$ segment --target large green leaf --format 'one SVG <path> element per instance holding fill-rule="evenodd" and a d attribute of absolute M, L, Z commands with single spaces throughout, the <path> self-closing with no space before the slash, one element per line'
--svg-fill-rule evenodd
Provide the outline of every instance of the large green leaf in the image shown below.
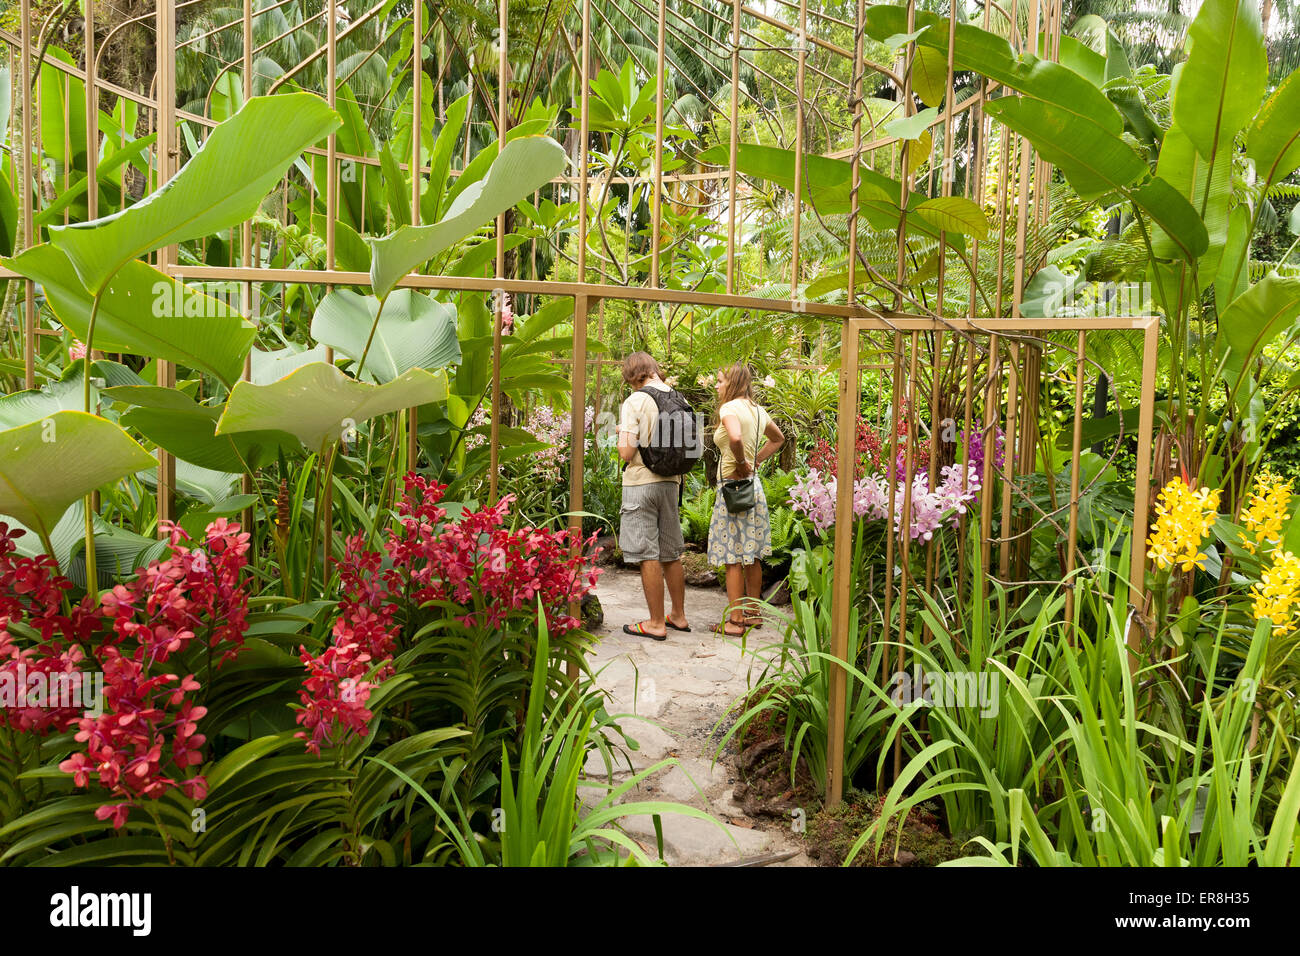
<path fill-rule="evenodd" d="M 12 428 L 39 421 L 61 410 L 83 410 L 83 385 L 79 378 L 67 378 L 57 382 L 52 382 L 39 389 L 24 390 L 0 397 L 0 428 Z M 92 387 L 92 408 L 96 400 L 96 390 Z"/>
<path fill-rule="evenodd" d="M 947 61 L 943 53 L 933 47 L 919 46 L 912 61 L 911 72 L 911 85 L 913 90 L 928 107 L 937 107 L 943 102 L 947 88 Z"/>
<path fill-rule="evenodd" d="M 154 459 L 120 427 L 104 418 L 79 411 L 58 411 L 41 420 L 0 432 L 0 514 L 10 515 L 39 534 L 49 534 L 69 505 L 100 487 L 154 464 Z"/>
<path fill-rule="evenodd" d="M 178 491 L 211 507 L 219 504 L 235 494 L 239 486 L 239 473 L 214 470 L 179 460 L 176 464 L 176 487 Z"/>
<path fill-rule="evenodd" d="M 1120 137 L 1120 131 L 1107 129 L 1083 111 L 1045 100 L 1022 96 L 1000 98 L 986 104 L 986 111 L 1031 141 L 1042 157 L 1060 169 L 1082 199 L 1094 199 L 1128 185 L 1148 170 L 1141 156 Z M 1119 116 L 1107 100 L 1107 106 L 1119 122 Z"/>
<path fill-rule="evenodd" d="M 1101 87 L 1106 81 L 1106 57 L 1074 37 L 1063 34 L 1059 39 L 1059 62 L 1063 65 L 1089 80 L 1096 86 Z"/>
<path fill-rule="evenodd" d="M 1258 175 L 1270 185 L 1283 179 L 1300 166 L 1300 69 L 1290 73 L 1267 100 L 1256 115 L 1246 136 L 1246 153 L 1255 163 Z"/>
<path fill-rule="evenodd" d="M 1212 166 L 1196 149 L 1187 133 L 1175 122 L 1164 134 L 1157 170 L 1159 177 L 1166 181 L 1196 209 L 1204 212 L 1202 218 L 1207 234 L 1208 249 L 1200 264 L 1199 280 L 1202 287 L 1214 279 L 1227 237 L 1229 208 L 1232 191 L 1232 150 L 1220 150 Z M 1159 225 L 1151 234 L 1152 248 L 1157 256 L 1167 258 L 1182 254 L 1185 244 L 1173 238 Z"/>
<path fill-rule="evenodd" d="M 93 293 L 103 289 L 111 276 L 124 264 L 148 251 L 221 231 L 253 217 L 261 201 L 299 154 L 340 126 L 340 118 L 321 98 L 305 92 L 249 99 L 229 120 L 215 127 L 202 147 L 178 173 L 158 190 L 119 213 L 90 222 L 50 227 L 51 241 L 66 253 L 86 289 Z"/>
<path fill-rule="evenodd" d="M 213 375 L 229 386 L 240 376 L 244 359 L 256 336 L 256 328 L 221 300 L 198 292 L 142 261 L 127 262 L 109 284 L 101 298 L 94 336 L 94 347 L 110 352 L 120 352 L 162 359 Z M 75 336 L 86 341 L 93 301 L 81 284 L 67 255 L 49 243 L 29 249 L 8 263 L 16 271 L 40 283 L 56 316 Z"/>
<path fill-rule="evenodd" d="M 64 172 L 75 174 L 86 170 L 86 118 L 84 81 L 63 71 L 51 61 L 57 59 L 69 66 L 76 67 L 74 58 L 56 45 L 50 45 L 45 51 L 45 61 L 40 64 L 39 105 L 39 121 L 42 151 L 58 164 L 57 183 L 62 186 Z"/>
<path fill-rule="evenodd" d="M 1159 151 L 1163 128 L 1148 105 L 1144 97 L 1141 86 L 1130 77 L 1125 76 L 1116 78 L 1107 82 L 1103 90 L 1107 97 L 1121 113 L 1126 122 L 1126 129 L 1146 147 L 1153 152 Z"/>
<path fill-rule="evenodd" d="M 376 296 L 385 297 L 405 275 L 422 263 L 433 258 L 533 193 L 565 169 L 567 157 L 561 145 L 546 136 L 529 136 L 509 142 L 495 159 L 484 179 L 470 186 L 458 195 L 441 221 L 429 226 L 402 226 L 388 236 L 370 241 L 372 249 L 371 281 Z"/>
<path fill-rule="evenodd" d="M 437 136 L 429 162 L 431 170 L 427 189 L 421 199 L 421 214 L 427 221 L 434 222 L 440 219 L 443 209 L 452 153 L 463 129 L 468 109 L 470 94 L 466 94 L 448 106 L 445 115 L 445 120 Z M 409 204 L 407 218 L 403 221 L 410 223 Z"/>
<path fill-rule="evenodd" d="M 96 561 L 100 589 L 109 588 L 135 570 L 163 556 L 168 546 L 168 541 L 145 537 L 116 526 L 95 515 L 94 522 Z M 51 531 L 49 538 L 61 572 L 79 587 L 85 587 L 84 536 L 84 499 L 78 499 L 70 505 Z M 32 558 L 44 552 L 44 546 L 36 534 L 18 539 L 17 552 Z"/>
<path fill-rule="evenodd" d="M 345 430 L 380 414 L 444 400 L 448 393 L 445 373 L 410 369 L 391 382 L 381 385 L 358 382 L 333 366 L 323 363 L 312 363 L 298 369 L 280 381 L 262 386 L 243 381 L 236 384 L 217 425 L 216 434 L 223 435 L 254 431 L 282 430 L 294 435 L 311 451 L 319 452 L 342 435 Z"/>
<path fill-rule="evenodd" d="M 96 183 L 101 195 L 101 204 L 107 203 L 116 206 L 120 201 L 120 168 L 129 163 L 137 163 L 157 139 L 157 133 L 131 141 L 129 145 L 110 154 L 100 161 L 96 169 Z M 42 208 L 35 218 L 34 223 L 38 228 L 63 221 L 66 210 L 78 203 L 88 191 L 90 183 L 89 177 L 83 177 Z M 77 205 L 77 212 L 83 215 L 87 205 L 83 202 Z"/>
<path fill-rule="evenodd" d="M 123 426 L 135 429 L 152 442 L 183 461 L 220 473 L 243 473 L 246 467 L 252 470 L 275 461 L 280 452 L 295 453 L 300 448 L 294 435 L 274 430 L 241 432 L 234 435 L 216 435 L 215 431 L 221 408 L 200 405 L 179 390 L 148 386 L 111 388 L 104 390 L 105 397 L 132 407 L 119 418 Z"/>
<path fill-rule="evenodd" d="M 845 214 L 851 209 L 852 162 L 806 154 L 803 161 L 803 199 L 824 215 Z M 872 229 L 887 232 L 896 230 L 899 222 L 899 204 L 902 188 L 898 181 L 861 165 L 858 208 Z M 743 174 L 772 182 L 790 191 L 794 190 L 794 151 L 774 147 L 741 143 L 737 153 L 737 170 Z M 940 230 L 918 216 L 909 215 L 907 221 L 908 230 L 938 240 Z M 723 144 L 700 153 L 699 161 L 713 165 L 728 165 L 729 149 Z M 928 198 L 919 193 L 909 193 L 907 202 L 909 213 L 914 212 Z M 948 235 L 948 245 L 964 251 L 964 243 L 959 236 Z"/>
<path fill-rule="evenodd" d="M 956 196 L 948 196 L 925 200 L 916 207 L 916 213 L 937 229 L 964 234 L 983 241 L 987 236 L 989 229 L 987 217 L 979 205 L 968 199 Z"/>
<path fill-rule="evenodd" d="M 1186 133 L 1200 154 L 1208 160 L 1213 160 L 1219 151 L 1232 149 L 1236 134 L 1247 125 L 1255 114 L 1266 87 L 1268 68 L 1258 4 L 1255 0 L 1204 0 L 1188 31 L 1189 54 L 1178 75 L 1173 94 L 1173 119 Z"/>
<path fill-rule="evenodd" d="M 884 131 L 887 135 L 907 140 L 917 140 L 938 119 L 938 108 L 933 106 L 906 117 L 900 117 L 889 122 L 884 126 Z"/>
<path fill-rule="evenodd" d="M 1209 246 L 1208 233 L 1205 224 L 1191 204 L 1180 192 L 1159 176 L 1154 176 L 1135 189 L 1125 190 L 1135 203 L 1149 215 L 1179 251 L 1182 258 L 1192 261 L 1205 254 Z"/>
<path fill-rule="evenodd" d="M 1075 114 L 1088 125 L 1118 136 L 1123 127 L 1122 119 L 1101 91 L 1086 77 L 1063 65 L 1039 58 L 1030 53 L 1017 56 L 1006 39 L 972 25 L 958 23 L 955 29 L 954 69 L 960 71 L 971 70 L 996 81 L 1008 88 L 1057 105 Z M 906 30 L 908 11 L 900 6 L 881 4 L 870 7 L 866 14 L 865 27 L 868 34 L 879 41 Z M 927 27 L 916 39 L 917 46 L 934 48 L 946 58 L 948 51 L 948 17 L 916 10 L 915 23 L 918 30 Z"/>
<path fill-rule="evenodd" d="M 277 350 L 265 351 L 255 349 L 250 352 L 251 370 L 249 380 L 258 385 L 266 385 L 281 379 L 300 367 L 313 362 L 325 362 L 327 354 L 327 346 L 318 345 L 308 349 L 303 349 L 293 344 Z"/>
<path fill-rule="evenodd" d="M 1131 199 L 1159 225 L 1164 236 L 1182 258 L 1191 261 L 1204 254 L 1210 244 L 1205 225 L 1188 199 L 1159 176 L 1147 178 L 1148 166 L 1141 156 L 1123 139 L 1089 123 L 1087 118 L 1076 111 L 1045 101 L 1022 96 L 1001 98 L 986 105 L 986 111 L 1029 139 L 1042 157 L 1058 167 L 1081 197 L 1092 199 L 1117 191 Z M 1140 179 L 1144 180 L 1135 189 L 1132 184 Z"/>
<path fill-rule="evenodd" d="M 1223 358 L 1225 380 L 1240 404 L 1247 392 L 1237 386 L 1248 372 L 1251 362 L 1267 344 L 1292 325 L 1300 316 L 1300 278 L 1284 278 L 1272 271 L 1236 298 L 1220 317 L 1217 347 Z"/>
<path fill-rule="evenodd" d="M 313 338 L 358 361 L 370 342 L 363 374 L 383 383 L 391 381 L 411 368 L 437 369 L 460 363 L 461 355 L 454 307 L 409 289 L 399 289 L 390 294 L 375 326 L 375 317 L 379 309 L 379 300 L 373 296 L 363 296 L 350 290 L 336 290 L 328 294 L 317 308 L 312 321 L 311 332 Z"/>
<path fill-rule="evenodd" d="M 1239 267 L 1249 250 L 1252 213 L 1248 204 L 1238 204 L 1229 214 L 1227 237 L 1220 256 L 1219 268 L 1213 279 L 1216 304 L 1230 303 L 1245 291 L 1249 284 L 1249 270 Z"/>

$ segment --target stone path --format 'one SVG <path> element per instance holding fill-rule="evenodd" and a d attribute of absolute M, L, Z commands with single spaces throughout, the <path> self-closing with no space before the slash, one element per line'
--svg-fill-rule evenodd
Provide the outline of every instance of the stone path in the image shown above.
<path fill-rule="evenodd" d="M 796 850 L 797 856 L 772 866 L 811 866 L 788 822 L 750 819 L 730 798 L 737 779 L 733 746 L 714 761 L 718 741 L 728 725 L 714 729 L 733 701 L 747 690 L 747 677 L 752 667 L 755 679 L 763 666 L 756 651 L 779 637 L 773 629 L 752 630 L 743 655 L 737 639 L 725 639 L 710 632 L 725 611 L 725 592 L 716 588 L 688 588 L 686 609 L 692 633 L 671 632 L 664 643 L 622 633 L 623 624 L 644 620 L 646 612 L 639 576 L 634 570 L 609 568 L 602 574 L 597 592 L 604 610 L 604 626 L 595 630 L 599 642 L 589 657 L 599 685 L 613 697 L 607 706 L 610 713 L 625 715 L 620 721 L 626 734 L 640 743 L 640 750 L 627 752 L 636 771 L 667 758 L 676 758 L 679 765 L 665 768 L 626 795 L 625 801 L 667 800 L 705 809 L 720 825 L 681 815 L 662 816 L 665 860 L 672 865 L 722 864 Z M 647 816 L 622 820 L 623 828 L 653 854 L 655 837 L 652 819 Z M 590 774 L 603 773 L 603 764 L 597 758 L 589 767 Z M 633 774 L 625 769 L 615 780 L 625 780 Z"/>

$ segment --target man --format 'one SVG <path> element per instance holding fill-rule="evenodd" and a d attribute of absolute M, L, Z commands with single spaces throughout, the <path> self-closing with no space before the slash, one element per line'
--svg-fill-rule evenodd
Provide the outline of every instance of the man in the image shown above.
<path fill-rule="evenodd" d="M 670 387 L 663 382 L 658 364 L 647 352 L 636 352 L 627 356 L 623 365 L 623 380 L 633 391 L 621 407 L 617 450 L 624 464 L 619 542 L 625 562 L 638 564 L 650 619 L 622 627 L 625 633 L 663 641 L 667 636 L 667 630 L 690 631 L 684 609 L 685 584 L 681 556 L 685 548 L 681 527 L 679 509 L 681 476 L 660 476 L 644 465 L 639 449 L 649 444 L 659 414 L 655 399 L 639 389 L 647 387 L 670 392 Z M 664 588 L 666 582 L 671 601 L 670 613 L 664 614 Z"/>

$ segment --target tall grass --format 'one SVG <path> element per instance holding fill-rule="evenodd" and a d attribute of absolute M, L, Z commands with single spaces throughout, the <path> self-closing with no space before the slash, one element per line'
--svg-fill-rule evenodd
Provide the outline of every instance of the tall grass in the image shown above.
<path fill-rule="evenodd" d="M 943 617 L 938 603 L 927 597 L 922 616 L 931 636 L 927 642 L 912 634 L 910 653 L 928 669 L 996 672 L 1001 678 L 996 714 L 949 702 L 890 704 L 900 716 L 891 729 L 911 758 L 884 798 L 881 816 L 856 842 L 848 861 L 871 842 L 878 852 L 891 829 L 900 829 L 910 809 L 925 800 L 941 800 L 953 835 L 966 838 L 973 854 L 950 865 L 1193 866 L 1285 865 L 1295 860 L 1300 841 L 1300 771 L 1288 767 L 1278 800 L 1266 799 L 1280 731 L 1268 726 L 1262 735 L 1253 729 L 1257 692 L 1269 652 L 1270 626 L 1262 622 L 1254 631 L 1245 660 L 1228 683 L 1220 677 L 1227 615 L 1210 634 L 1204 673 L 1177 674 L 1179 661 L 1159 661 L 1131 671 L 1125 581 L 1105 571 L 1080 583 L 1074 621 L 1061 620 L 1063 597 L 1054 591 L 1042 595 L 1033 618 L 1024 624 L 1008 613 L 1005 592 L 995 587 L 988 607 L 973 601 L 960 629 Z"/>

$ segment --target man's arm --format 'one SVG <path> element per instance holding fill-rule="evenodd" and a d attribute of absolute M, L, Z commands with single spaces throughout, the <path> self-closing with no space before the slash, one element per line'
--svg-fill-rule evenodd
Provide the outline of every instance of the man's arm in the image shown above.
<path fill-rule="evenodd" d="M 617 450 L 621 460 L 626 463 L 631 463 L 638 453 L 640 429 L 637 417 L 629 404 L 631 399 L 625 401 L 620 411 L 620 420 L 617 445 Z"/>
<path fill-rule="evenodd" d="M 620 425 L 618 436 L 617 451 L 622 461 L 629 464 L 638 452 L 637 440 L 638 436 L 636 432 L 625 431 Z"/>

